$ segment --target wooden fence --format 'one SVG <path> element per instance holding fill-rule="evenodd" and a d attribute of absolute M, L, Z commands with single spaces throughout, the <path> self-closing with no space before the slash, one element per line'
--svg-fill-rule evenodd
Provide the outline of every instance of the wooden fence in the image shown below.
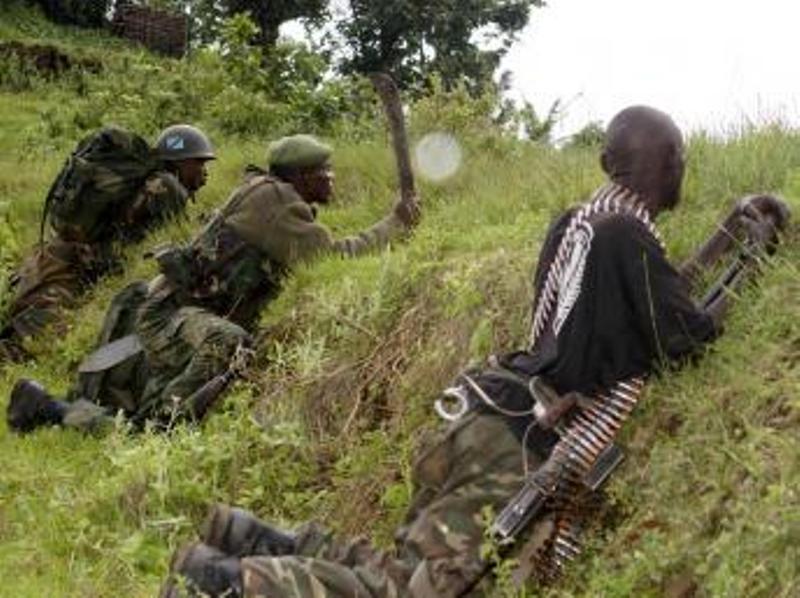
<path fill-rule="evenodd" d="M 126 3 L 119 3 L 116 7 L 112 21 L 112 30 L 121 37 L 141 43 L 150 50 L 174 57 L 181 57 L 186 53 L 188 42 L 188 20 L 186 15 L 169 13 L 143 6 L 137 6 Z"/>

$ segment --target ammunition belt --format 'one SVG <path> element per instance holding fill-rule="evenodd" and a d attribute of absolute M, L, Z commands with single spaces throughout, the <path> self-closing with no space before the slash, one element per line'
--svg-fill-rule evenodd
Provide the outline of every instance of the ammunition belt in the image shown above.
<path fill-rule="evenodd" d="M 551 458 L 557 463 L 556 470 L 561 472 L 551 499 L 551 508 L 555 515 L 554 533 L 534 556 L 534 569 L 542 581 L 550 582 L 559 577 L 567 563 L 575 559 L 582 552 L 582 531 L 599 503 L 597 491 L 617 464 L 621 461 L 621 454 L 613 444 L 615 437 L 641 398 L 644 382 L 640 377 L 619 383 L 607 394 L 598 396 L 595 404 L 576 410 L 565 425 L 561 438 L 554 449 Z M 608 461 L 603 466 L 597 467 L 602 461 Z"/>

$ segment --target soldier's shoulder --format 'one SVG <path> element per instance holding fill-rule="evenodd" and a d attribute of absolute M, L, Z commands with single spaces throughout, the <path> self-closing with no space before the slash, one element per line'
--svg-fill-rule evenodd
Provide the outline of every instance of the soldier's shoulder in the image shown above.
<path fill-rule="evenodd" d="M 186 189 L 175 175 L 164 170 L 157 170 L 150 175 L 146 180 L 144 184 L 145 190 L 151 195 L 155 195 L 177 197 L 183 197 L 189 193 Z"/>
<path fill-rule="evenodd" d="M 243 188 L 247 191 L 249 195 L 261 201 L 276 205 L 280 205 L 298 202 L 302 200 L 292 185 L 274 177 L 267 175 L 263 175 L 251 178 L 243 184 Z"/>
<path fill-rule="evenodd" d="M 648 227 L 644 222 L 631 214 L 621 213 L 602 213 L 590 218 L 591 227 L 593 232 L 593 246 L 605 253 L 611 252 L 620 255 L 644 251 L 662 253 L 661 245 L 652 228 Z"/>
<path fill-rule="evenodd" d="M 647 231 L 647 228 L 642 221 L 631 214 L 622 212 L 600 212 L 589 217 L 589 221 L 596 235 L 606 236 L 612 239 L 617 236 L 628 236 L 637 234 L 643 231 Z"/>

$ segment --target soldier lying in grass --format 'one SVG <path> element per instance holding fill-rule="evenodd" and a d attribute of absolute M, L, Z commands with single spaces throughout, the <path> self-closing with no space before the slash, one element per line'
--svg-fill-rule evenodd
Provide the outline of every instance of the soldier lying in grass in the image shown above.
<path fill-rule="evenodd" d="M 23 339 L 38 336 L 48 325 L 57 321 L 62 309 L 76 306 L 79 298 L 103 275 L 119 267 L 118 244 L 142 241 L 147 232 L 184 212 L 188 199 L 207 182 L 206 162 L 215 159 L 213 147 L 203 131 L 187 125 L 173 125 L 159 135 L 154 152 L 140 137 L 119 129 L 105 129 L 81 142 L 54 184 L 46 202 L 49 217 L 43 217 L 42 229 L 49 225 L 54 235 L 40 244 L 11 277 L 9 307 L 0 320 L 0 360 L 25 357 Z"/>
<path fill-rule="evenodd" d="M 13 388 L 7 414 L 10 429 L 26 433 L 40 426 L 56 425 L 95 430 L 119 410 L 138 427 L 149 421 L 166 428 L 183 419 L 200 420 L 233 375 L 231 367 L 251 341 L 250 335 L 261 309 L 280 292 L 281 284 L 294 265 L 333 252 L 350 258 L 384 245 L 405 232 L 417 221 L 417 204 L 399 201 L 384 219 L 355 236 L 336 240 L 316 219 L 316 204 L 328 204 L 333 192 L 333 174 L 329 160 L 331 149 L 311 136 L 299 135 L 281 139 L 271 147 L 268 171 L 249 166 L 245 182 L 234 191 L 222 209 L 188 247 L 171 247 L 156 254 L 162 273 L 148 284 L 135 283 L 119 293 L 108 312 L 101 337 L 102 346 L 82 364 L 78 383 L 65 401 L 53 399 L 38 383 L 22 378 Z"/>
<path fill-rule="evenodd" d="M 526 538 L 534 545 L 525 547 L 527 574 L 553 575 L 564 563 L 564 551 L 558 541 L 570 514 L 554 490 L 573 492 L 568 507 L 580 504 L 581 493 L 591 491 L 579 485 L 564 485 L 552 476 L 572 474 L 557 467 L 560 455 L 573 455 L 590 472 L 637 397 L 644 377 L 664 362 L 678 362 L 696 353 L 719 333 L 730 295 L 723 291 L 701 307 L 691 301 L 689 281 L 668 262 L 652 218 L 677 204 L 684 170 L 682 136 L 669 116 L 648 107 L 632 107 L 619 113 L 610 124 L 601 163 L 610 180 L 585 205 L 569 210 L 553 223 L 542 249 L 537 271 L 530 348 L 494 359 L 489 367 L 463 373 L 446 395 L 462 403 L 457 413 L 440 404 L 440 412 L 452 421 L 440 441 L 417 460 L 414 470 L 415 494 L 393 551 L 381 552 L 364 540 L 342 541 L 312 523 L 290 533 L 273 527 L 246 511 L 219 505 L 213 508 L 201 532 L 201 539 L 177 550 L 162 597 L 189 595 L 268 597 L 451 597 L 481 590 L 489 580 L 489 566 L 480 555 L 488 524 L 483 517 L 488 509 L 501 514 L 521 489 L 532 484 L 545 499 L 529 524 L 508 532 L 499 518 L 491 528 L 509 541 Z M 739 240 L 760 248 L 776 240 L 776 228 L 782 228 L 789 216 L 784 205 L 773 197 L 757 196 L 738 204 L 684 271 L 698 273 Z M 595 435 L 572 438 L 576 422 L 584 424 Z M 573 454 L 564 443 L 573 439 L 592 450 Z M 519 510 L 523 516 L 535 500 Z"/>

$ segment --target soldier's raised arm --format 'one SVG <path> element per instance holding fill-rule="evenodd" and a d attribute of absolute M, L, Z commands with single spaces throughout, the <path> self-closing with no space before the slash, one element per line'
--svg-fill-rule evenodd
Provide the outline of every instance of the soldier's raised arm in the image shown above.
<path fill-rule="evenodd" d="M 225 220 L 243 239 L 259 248 L 274 260 L 288 267 L 327 252 L 339 253 L 347 257 L 353 257 L 370 250 L 382 247 L 408 231 L 417 219 L 416 210 L 401 201 L 396 203 L 389 214 L 367 229 L 354 235 L 338 239 L 334 238 L 330 231 L 316 220 L 317 205 L 327 205 L 332 197 L 335 177 L 330 162 L 331 148 L 309 135 L 296 135 L 282 139 L 271 145 L 269 153 L 269 172 L 251 167 L 250 180 L 238 197 L 232 197 L 227 206 Z"/>

